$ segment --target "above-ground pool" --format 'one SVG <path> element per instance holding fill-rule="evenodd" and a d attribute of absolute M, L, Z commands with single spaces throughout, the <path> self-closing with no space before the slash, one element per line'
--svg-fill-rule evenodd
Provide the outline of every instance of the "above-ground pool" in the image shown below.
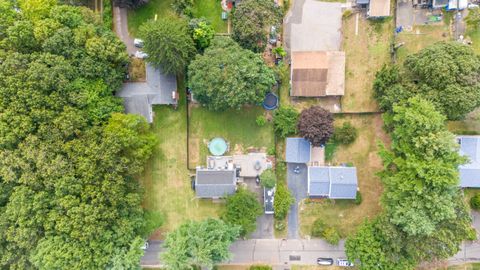
<path fill-rule="evenodd" d="M 228 145 L 226 141 L 222 138 L 218 137 L 216 137 L 209 142 L 208 147 L 211 154 L 216 156 L 220 156 L 224 154 L 228 149 Z"/>
<path fill-rule="evenodd" d="M 270 92 L 268 93 L 267 93 L 263 102 L 263 107 L 267 110 L 273 110 L 277 108 L 278 106 L 278 98 L 274 93 Z"/>

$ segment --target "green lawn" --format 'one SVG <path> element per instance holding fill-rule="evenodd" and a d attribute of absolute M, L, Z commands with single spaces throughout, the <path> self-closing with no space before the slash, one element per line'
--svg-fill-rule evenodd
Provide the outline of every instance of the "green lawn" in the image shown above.
<path fill-rule="evenodd" d="M 227 22 L 221 19 L 221 15 L 222 11 L 221 2 L 218 0 L 194 0 L 194 6 L 193 13 L 195 17 L 204 17 L 209 20 L 212 24 L 217 33 L 227 33 Z"/>
<path fill-rule="evenodd" d="M 169 106 L 158 106 L 154 107 L 155 116 L 152 128 L 157 136 L 159 143 L 154 152 L 153 156 L 147 164 L 146 169 L 141 179 L 145 190 L 144 208 L 162 213 L 166 216 L 166 221 L 162 228 L 151 237 L 154 239 L 162 239 L 164 233 L 172 230 L 187 219 L 198 220 L 210 217 L 217 217 L 223 207 L 223 203 L 214 203 L 210 200 L 199 200 L 194 198 L 194 193 L 191 188 L 190 179 L 190 173 L 187 167 L 187 133 L 186 114 L 185 97 L 181 94 L 180 107 L 176 110 Z M 180 83 L 178 89 L 184 89 L 183 83 Z"/>
<path fill-rule="evenodd" d="M 215 112 L 196 105 L 192 105 L 190 111 L 190 129 L 189 148 L 190 168 L 193 168 L 200 164 L 205 165 L 206 159 L 208 152 L 207 145 L 209 140 L 215 137 L 223 137 L 230 143 L 230 150 L 229 154 L 238 153 L 245 153 L 250 148 L 256 148 L 265 151 L 274 146 L 273 127 L 270 121 L 261 128 L 256 123 L 257 116 L 264 114 L 265 110 L 261 106 L 246 107 L 239 110 L 229 110 L 222 112 Z"/>
<path fill-rule="evenodd" d="M 137 9 L 133 10 L 129 10 L 128 15 L 128 28 L 130 33 L 132 37 L 135 37 L 138 33 L 139 28 L 142 24 L 150 19 L 154 19 L 156 13 L 159 18 L 167 16 L 174 14 L 171 7 L 173 0 L 149 0 L 149 2 Z"/>
<path fill-rule="evenodd" d="M 445 269 L 451 270 L 480 270 L 480 263 L 471 263 L 473 264 L 468 264 L 453 266 L 451 266 L 447 268 Z M 438 268 L 440 269 L 444 269 L 446 268 Z"/>

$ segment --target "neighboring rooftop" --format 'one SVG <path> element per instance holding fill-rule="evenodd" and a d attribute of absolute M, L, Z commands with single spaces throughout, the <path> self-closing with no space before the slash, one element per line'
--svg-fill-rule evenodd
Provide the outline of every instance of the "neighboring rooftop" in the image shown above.
<path fill-rule="evenodd" d="M 292 85 L 291 90 L 291 96 L 312 97 L 335 96 L 343 96 L 345 87 L 345 52 L 339 51 L 304 51 L 302 52 L 292 52 L 291 59 L 291 67 L 292 71 L 291 80 Z"/>
<path fill-rule="evenodd" d="M 310 197 L 327 197 L 333 199 L 355 199 L 358 186 L 357 180 L 356 167 L 326 167 L 314 166 L 312 167 L 308 167 L 308 193 Z"/>
<path fill-rule="evenodd" d="M 145 117 L 149 123 L 153 122 L 153 116 L 152 105 L 168 105 L 178 103 L 175 97 L 177 89 L 176 77 L 173 75 L 167 75 L 160 70 L 147 63 L 146 66 L 146 82 L 132 82 L 124 83 L 122 88 L 116 95 L 124 98 L 125 112 L 128 113 L 141 115 Z"/>
<path fill-rule="evenodd" d="M 286 156 L 285 161 L 291 163 L 306 163 L 310 162 L 311 153 L 311 149 L 310 142 L 307 140 L 303 138 L 287 138 L 286 141 Z"/>
<path fill-rule="evenodd" d="M 473 187 L 480 188 L 480 136 L 457 136 L 457 141 L 460 145 L 460 154 L 468 157 L 469 161 L 467 164 L 459 166 L 460 186 L 463 187 Z"/>
<path fill-rule="evenodd" d="M 225 197 L 228 195 L 234 194 L 236 190 L 236 173 L 235 169 L 213 169 L 197 168 L 196 172 L 195 185 L 195 190 L 197 198 L 218 198 Z"/>
<path fill-rule="evenodd" d="M 391 16 L 390 11 L 390 0 L 370 0 L 368 15 L 370 17 L 376 17 L 378 18 Z"/>

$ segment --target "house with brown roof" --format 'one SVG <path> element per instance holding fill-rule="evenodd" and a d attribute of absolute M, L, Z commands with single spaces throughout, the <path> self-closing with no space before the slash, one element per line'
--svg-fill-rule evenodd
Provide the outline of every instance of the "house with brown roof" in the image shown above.
<path fill-rule="evenodd" d="M 345 87 L 345 52 L 339 51 L 296 51 L 291 53 L 291 90 L 290 95 L 296 97 L 314 97 L 337 96 L 343 96 Z"/>
<path fill-rule="evenodd" d="M 391 16 L 390 9 L 390 0 L 370 0 L 368 12 L 367 14 L 369 18 L 379 18 Z"/>

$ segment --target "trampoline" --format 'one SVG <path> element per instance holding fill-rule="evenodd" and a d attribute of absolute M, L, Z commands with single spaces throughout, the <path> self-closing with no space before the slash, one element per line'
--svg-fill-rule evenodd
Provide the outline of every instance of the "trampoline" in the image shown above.
<path fill-rule="evenodd" d="M 268 93 L 267 93 L 263 102 L 263 107 L 267 110 L 273 110 L 277 108 L 278 106 L 278 97 L 274 93 L 270 92 Z"/>
<path fill-rule="evenodd" d="M 223 138 L 217 137 L 215 138 L 214 138 L 209 142 L 208 147 L 211 154 L 215 156 L 220 156 L 227 152 L 228 150 L 228 145 L 226 141 Z"/>

